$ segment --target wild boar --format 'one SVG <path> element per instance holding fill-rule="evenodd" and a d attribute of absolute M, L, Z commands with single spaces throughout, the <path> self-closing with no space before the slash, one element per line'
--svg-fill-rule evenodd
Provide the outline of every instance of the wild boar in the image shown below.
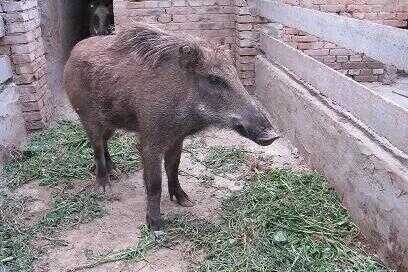
<path fill-rule="evenodd" d="M 261 145 L 269 145 L 279 137 L 274 132 L 268 115 L 261 105 L 247 92 L 240 80 L 229 50 L 194 37 L 167 32 L 151 26 L 142 24 L 135 24 L 120 31 L 115 35 L 89 38 L 80 42 L 73 50 L 64 70 L 64 86 L 72 106 L 79 116 L 82 124 L 86 131 L 94 151 L 97 183 L 105 188 L 110 182 L 109 174 L 112 169 L 112 163 L 107 144 L 114 131 L 120 129 L 137 132 L 140 143 L 140 151 L 143 164 L 147 206 L 146 219 L 148 225 L 154 231 L 160 231 L 160 204 L 162 185 L 162 159 L 164 159 L 170 197 L 183 206 L 190 206 L 194 204 L 181 187 L 178 178 L 178 172 L 183 141 L 186 137 L 211 126 L 231 129 Z"/>

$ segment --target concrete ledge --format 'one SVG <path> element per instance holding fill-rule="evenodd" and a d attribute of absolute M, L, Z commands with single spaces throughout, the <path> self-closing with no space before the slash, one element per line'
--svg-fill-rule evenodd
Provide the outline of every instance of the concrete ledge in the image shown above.
<path fill-rule="evenodd" d="M 385 262 L 401 271 L 408 271 L 408 166 L 396 154 L 384 149 L 381 143 L 373 139 L 358 127 L 337 109 L 333 108 L 321 97 L 306 86 L 296 81 L 291 75 L 269 62 L 264 57 L 258 57 L 256 65 L 256 95 L 263 103 L 271 114 L 278 128 L 294 143 L 305 158 L 310 166 L 325 175 L 334 188 L 341 194 L 345 206 L 368 239 L 377 250 L 379 255 Z"/>

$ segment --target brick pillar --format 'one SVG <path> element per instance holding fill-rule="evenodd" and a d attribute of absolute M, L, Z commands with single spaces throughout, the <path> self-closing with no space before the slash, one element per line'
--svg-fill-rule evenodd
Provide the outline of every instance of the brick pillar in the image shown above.
<path fill-rule="evenodd" d="M 51 111 L 51 95 L 47 83 L 47 65 L 40 26 L 40 16 L 38 10 L 37 0 L 27 0 L 23 1 L 2 1 L 0 5 L 2 10 L 1 16 L 3 17 L 5 25 L 6 35 L 0 39 L 0 52 L 9 56 L 12 62 L 13 72 L 13 80 L 17 86 L 17 90 L 20 95 L 20 100 L 27 130 L 31 131 L 44 128 L 50 119 Z"/>
<path fill-rule="evenodd" d="M 259 41 L 259 33 L 261 26 L 268 22 L 258 16 L 257 17 L 256 0 L 234 0 L 235 10 L 235 40 L 234 47 L 236 66 L 243 84 L 251 91 L 253 91 L 255 86 L 255 57 L 258 53 Z"/>

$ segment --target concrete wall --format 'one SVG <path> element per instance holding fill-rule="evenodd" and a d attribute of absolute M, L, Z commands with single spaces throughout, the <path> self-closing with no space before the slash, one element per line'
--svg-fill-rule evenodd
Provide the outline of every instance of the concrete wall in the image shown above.
<path fill-rule="evenodd" d="M 379 255 L 385 262 L 401 271 L 408 271 L 408 168 L 407 161 L 408 156 L 393 148 L 384 148 L 388 144 L 363 129 L 356 119 L 350 118 L 349 114 L 330 101 L 317 90 L 313 90 L 296 79 L 296 75 L 289 74 L 260 56 L 256 65 L 257 90 L 256 94 L 270 112 L 281 132 L 295 144 L 310 166 L 325 175 L 334 187 L 341 195 L 345 206 L 350 212 L 352 216 Z"/>
<path fill-rule="evenodd" d="M 8 56 L 2 55 L 0 58 L 0 176 L 2 169 L 2 164 L 8 154 L 14 150 L 17 150 L 25 140 L 26 136 L 25 124 L 19 101 L 19 95 L 15 85 L 12 81 L 12 71 L 9 58 Z"/>
<path fill-rule="evenodd" d="M 408 39 L 408 31 L 390 26 L 382 25 L 375 23 L 333 14 L 329 14 L 322 12 L 265 0 L 258 0 L 258 8 L 260 15 L 288 26 L 296 28 L 345 47 L 351 50 L 362 52 L 375 59 L 389 65 L 394 65 L 398 68 L 408 71 L 408 46 L 405 44 Z"/>

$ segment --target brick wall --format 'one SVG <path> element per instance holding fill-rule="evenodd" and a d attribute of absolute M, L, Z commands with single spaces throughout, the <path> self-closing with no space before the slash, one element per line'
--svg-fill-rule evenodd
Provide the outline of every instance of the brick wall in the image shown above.
<path fill-rule="evenodd" d="M 259 24 L 264 23 L 261 19 L 255 15 L 255 0 L 158 0 L 146 1 L 124 0 L 114 0 L 114 10 L 116 27 L 119 28 L 125 25 L 131 21 L 142 21 L 153 24 L 172 31 L 179 32 L 183 32 L 209 39 L 220 44 L 228 44 L 232 49 L 238 70 L 244 85 L 249 86 L 253 86 L 255 81 L 254 68 L 254 57 L 257 53 L 257 46 L 259 38 Z"/>
<path fill-rule="evenodd" d="M 227 44 L 232 44 L 233 40 L 232 37 L 234 27 L 232 18 L 234 11 L 230 0 L 154 0 L 148 1 L 126 0 L 118 0 L 114 2 L 115 22 L 118 29 L 130 21 L 141 21 L 153 24 L 168 30 L 179 32 L 185 32 L 205 38 L 211 39 L 218 43 Z"/>
<path fill-rule="evenodd" d="M 282 39 L 294 47 L 335 69 L 353 78 L 358 81 L 365 82 L 382 81 L 386 72 L 386 68 L 383 64 L 373 60 L 359 53 L 339 47 L 332 43 L 324 41 L 307 33 L 292 28 L 281 26 L 277 26 L 281 32 Z M 289 4 L 341 15 L 358 19 L 369 20 L 378 23 L 401 28 L 407 28 L 408 14 L 408 5 L 399 0 L 301 0 L 286 0 L 285 2 Z M 388 69 L 393 71 L 395 69 Z"/>
<path fill-rule="evenodd" d="M 12 62 L 13 74 L 13 79 L 20 97 L 20 102 L 24 117 L 27 130 L 31 131 L 43 128 L 47 123 L 50 118 L 52 104 L 50 100 L 51 96 L 47 83 L 47 68 L 40 26 L 40 20 L 37 3 L 37 0 L 28 0 L 24 1 L 2 1 L 0 5 L 0 16 L 3 18 L 5 26 L 5 36 L 0 39 L 0 54 L 9 56 Z"/>

